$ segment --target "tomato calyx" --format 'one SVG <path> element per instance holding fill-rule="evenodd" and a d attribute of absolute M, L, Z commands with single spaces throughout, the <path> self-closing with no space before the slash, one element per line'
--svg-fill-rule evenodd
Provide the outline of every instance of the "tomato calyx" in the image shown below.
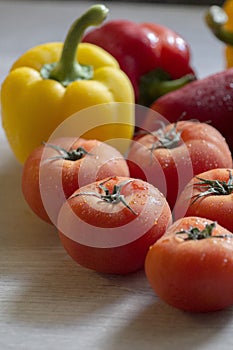
<path fill-rule="evenodd" d="M 233 191 L 233 178 L 231 170 L 227 170 L 229 171 L 229 179 L 228 181 L 212 180 L 205 179 L 200 177 L 195 178 L 201 181 L 193 183 L 194 188 L 196 188 L 201 191 L 200 192 L 200 193 L 193 196 L 192 195 L 193 200 L 191 204 L 195 203 L 198 199 L 211 195 L 230 195 Z"/>
<path fill-rule="evenodd" d="M 94 196 L 100 199 L 109 203 L 114 204 L 123 203 L 125 207 L 129 209 L 134 215 L 138 215 L 137 214 L 126 201 L 124 196 L 121 192 L 122 188 L 133 181 L 132 179 L 127 180 L 114 185 L 112 190 L 110 193 L 110 190 L 104 185 L 108 182 L 114 178 L 112 177 L 98 184 L 98 187 L 102 193 L 92 191 L 82 192 L 76 194 L 70 197 L 70 199 L 71 199 L 78 196 Z"/>
<path fill-rule="evenodd" d="M 75 161 L 81 159 L 86 155 L 91 155 L 91 153 L 87 152 L 83 147 L 79 147 L 76 149 L 75 149 L 68 151 L 62 147 L 56 145 L 43 142 L 44 145 L 53 149 L 57 151 L 60 154 L 57 156 L 52 157 L 49 159 L 62 159 L 66 160 Z"/>
<path fill-rule="evenodd" d="M 151 134 L 154 136 L 155 136 L 156 140 L 149 149 L 152 152 L 157 149 L 164 148 L 168 149 L 172 149 L 178 146 L 180 142 L 181 138 L 181 132 L 178 132 L 176 127 L 178 123 L 174 123 L 173 127 L 170 130 L 166 131 L 165 129 L 165 125 Z"/>
<path fill-rule="evenodd" d="M 233 238 L 233 235 L 225 234 L 227 235 L 213 235 L 213 231 L 216 226 L 216 222 L 213 222 L 209 224 L 206 224 L 203 230 L 199 230 L 199 228 L 195 227 L 190 227 L 190 229 L 186 230 L 182 230 L 178 232 L 176 232 L 176 235 L 186 235 L 186 237 L 182 237 L 183 240 L 185 241 L 196 240 L 200 240 L 210 238 Z"/>

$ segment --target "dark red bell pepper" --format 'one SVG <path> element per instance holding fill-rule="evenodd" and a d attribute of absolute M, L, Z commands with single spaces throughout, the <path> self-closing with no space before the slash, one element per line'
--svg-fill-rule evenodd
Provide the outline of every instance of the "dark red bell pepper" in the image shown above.
<path fill-rule="evenodd" d="M 210 124 L 220 131 L 226 140 L 233 155 L 233 73 L 233 68 L 230 68 L 201 79 L 197 80 L 178 90 L 169 93 L 157 99 L 150 108 L 158 112 L 170 122 L 174 122 L 181 118 L 185 120 L 188 119 L 196 119 L 202 122 L 210 122 Z M 144 127 L 150 130 L 153 129 L 153 122 L 154 120 L 149 114 L 144 123 Z"/>
<path fill-rule="evenodd" d="M 116 58 L 119 63 L 120 67 L 128 76 L 134 88 L 136 102 L 140 104 L 148 106 L 160 96 L 170 91 L 178 88 L 195 79 L 195 75 L 194 71 L 190 65 L 190 50 L 188 45 L 182 37 L 167 27 L 152 23 L 138 23 L 126 20 L 114 20 L 107 22 L 100 27 L 92 30 L 84 36 L 83 41 L 95 44 L 103 48 Z"/>

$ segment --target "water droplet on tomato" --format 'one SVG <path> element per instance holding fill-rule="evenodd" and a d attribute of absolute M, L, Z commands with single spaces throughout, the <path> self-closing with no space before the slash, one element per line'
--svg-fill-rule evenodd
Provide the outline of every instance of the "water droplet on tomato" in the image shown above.
<path fill-rule="evenodd" d="M 222 264 L 223 267 L 227 265 L 228 263 L 228 259 L 226 258 L 224 258 Z"/>
<path fill-rule="evenodd" d="M 232 95 L 228 94 L 223 97 L 223 101 L 226 101 L 231 100 L 231 96 Z"/>

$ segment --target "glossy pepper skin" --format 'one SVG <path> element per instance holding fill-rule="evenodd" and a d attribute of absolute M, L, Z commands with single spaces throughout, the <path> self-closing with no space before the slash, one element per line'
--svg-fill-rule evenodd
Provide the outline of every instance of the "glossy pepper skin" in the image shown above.
<path fill-rule="evenodd" d="M 95 45 L 84 43 L 80 43 L 84 30 L 91 25 L 99 25 L 106 17 L 108 10 L 104 5 L 92 5 L 85 14 L 75 21 L 67 35 L 64 44 L 60 42 L 48 43 L 34 47 L 21 56 L 14 64 L 9 74 L 3 82 L 1 92 L 2 122 L 10 145 L 17 159 L 23 164 L 32 150 L 41 145 L 43 141 L 47 141 L 51 134 L 63 121 L 74 113 L 88 107 L 115 102 L 123 103 L 124 113 L 117 115 L 115 110 L 109 109 L 109 124 L 97 128 L 92 132 L 85 134 L 85 138 L 95 138 L 102 141 L 114 138 L 124 138 L 131 139 L 134 129 L 134 111 L 132 107 L 134 100 L 133 88 L 126 74 L 120 69 L 117 61 L 108 53 Z M 101 123 L 102 115 L 96 115 L 93 109 L 93 118 Z M 77 129 L 77 134 L 72 136 L 81 136 Z M 113 125 L 113 121 L 118 123 Z"/>
<path fill-rule="evenodd" d="M 209 27 L 215 36 L 220 40 L 226 44 L 225 51 L 225 60 L 227 68 L 233 67 L 233 0 L 228 0 L 224 2 L 224 3 L 222 8 L 218 6 L 211 6 L 208 10 L 205 17 L 206 22 Z"/>
<path fill-rule="evenodd" d="M 170 122 L 175 122 L 182 118 L 182 120 L 196 119 L 202 122 L 208 122 L 217 129 L 219 130 L 226 140 L 232 153 L 233 153 L 233 135 L 232 131 L 233 115 L 233 67 L 225 70 L 195 81 L 180 89 L 169 93 L 159 98 L 150 108 L 158 112 Z M 149 129 L 153 128 L 153 119 L 149 114 L 144 126 Z"/>
<path fill-rule="evenodd" d="M 152 23 L 138 23 L 127 20 L 113 20 L 107 22 L 100 27 L 92 30 L 83 37 L 83 41 L 101 46 L 104 49 L 116 58 L 119 63 L 121 68 L 129 77 L 134 88 L 136 102 L 140 104 L 149 106 L 157 97 L 177 88 L 184 85 L 195 78 L 194 72 L 190 65 L 190 50 L 188 44 L 177 33 L 166 27 Z"/>
<path fill-rule="evenodd" d="M 228 19 L 225 25 L 226 30 L 232 32 L 232 44 L 226 46 L 226 61 L 227 67 L 233 67 L 233 0 L 229 0 L 225 2 L 223 8 L 226 13 L 228 17 Z"/>

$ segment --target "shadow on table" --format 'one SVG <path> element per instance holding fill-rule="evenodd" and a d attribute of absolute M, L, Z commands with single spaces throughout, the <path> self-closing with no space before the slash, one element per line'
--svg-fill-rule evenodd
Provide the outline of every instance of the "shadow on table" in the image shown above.
<path fill-rule="evenodd" d="M 120 349 L 139 349 L 148 350 L 155 349 L 164 350 L 179 349 L 188 350 L 207 349 L 207 343 L 215 342 L 212 338 L 218 337 L 230 321 L 232 322 L 232 307 L 218 312 L 197 314 L 184 312 L 180 311 L 162 303 L 154 303 L 148 305 L 140 312 L 127 324 L 122 328 L 117 330 L 111 339 L 111 346 L 105 349 L 112 350 L 117 349 L 117 343 Z M 220 347 L 213 347 L 218 349 L 222 348 L 222 343 Z"/>
<path fill-rule="evenodd" d="M 72 261 L 62 248 L 57 248 L 41 254 L 41 261 L 39 261 L 38 252 L 34 251 L 22 262 L 17 273 L 17 277 L 21 284 L 20 289 L 9 301 L 8 316 L 10 322 L 32 328 L 48 328 L 53 329 L 61 326 L 65 328 L 72 325 L 76 327 L 81 327 L 94 326 L 98 318 L 98 326 L 105 325 L 111 319 L 112 314 L 116 314 L 116 319 L 120 307 L 127 304 L 127 300 L 148 288 L 143 271 L 136 272 L 126 276 L 112 276 L 99 274 L 95 272 L 81 267 Z M 24 271 L 19 271 L 24 265 Z M 47 255 L 51 256 L 50 261 Z M 127 317 L 126 313 L 123 317 Z"/>
<path fill-rule="evenodd" d="M 165 304 L 156 297 L 149 286 L 143 270 L 126 276 L 104 275 L 83 268 L 74 263 L 61 247 L 49 249 L 43 253 L 33 250 L 22 263 L 23 272 L 18 270 L 18 278 L 21 282 L 20 292 L 15 295 L 9 304 L 8 313 L 9 320 L 15 324 L 34 329 L 48 329 L 52 332 L 62 327 L 63 332 L 68 327 L 75 327 L 80 336 L 84 330 L 100 327 L 100 331 L 105 330 L 101 350 L 129 349 L 151 349 L 151 344 L 159 344 L 159 349 L 170 350 L 176 343 L 176 348 L 187 349 L 187 343 L 190 349 L 196 349 L 223 330 L 232 318 L 232 308 L 217 312 L 204 314 L 193 314 L 180 311 Z"/>
<path fill-rule="evenodd" d="M 206 314 L 191 314 L 179 311 L 165 304 L 156 297 L 148 285 L 143 271 L 124 276 L 104 275 L 82 268 L 72 261 L 67 255 L 60 246 L 41 250 L 24 251 L 24 260 L 20 262 L 18 268 L 15 272 L 14 280 L 18 281 L 20 285 L 17 292 L 8 301 L 7 316 L 4 320 L 15 326 L 23 328 L 32 334 L 40 332 L 51 336 L 56 333 L 60 340 L 62 335 L 79 337 L 85 344 L 89 343 L 93 332 L 93 343 L 98 333 L 98 343 L 94 349 L 102 350 L 131 349 L 150 350 L 155 348 L 161 350 L 171 350 L 175 344 L 176 349 L 192 350 L 200 349 L 206 343 L 223 331 L 232 318 L 232 308 L 218 312 Z"/>
<path fill-rule="evenodd" d="M 53 230 L 52 226 L 44 222 L 35 215 L 29 207 L 24 198 L 21 187 L 21 181 L 23 166 L 16 161 L 13 156 L 6 147 L 6 150 L 0 150 L 6 153 L 1 164 L 0 173 L 0 182 L 1 186 L 0 197 L 0 220 L 1 224 L 0 237 L 1 241 L 5 243 L 0 246 L 0 249 L 9 249 L 9 255 L 12 247 L 17 248 L 30 248 L 32 244 L 42 245 L 45 237 L 52 234 Z"/>

